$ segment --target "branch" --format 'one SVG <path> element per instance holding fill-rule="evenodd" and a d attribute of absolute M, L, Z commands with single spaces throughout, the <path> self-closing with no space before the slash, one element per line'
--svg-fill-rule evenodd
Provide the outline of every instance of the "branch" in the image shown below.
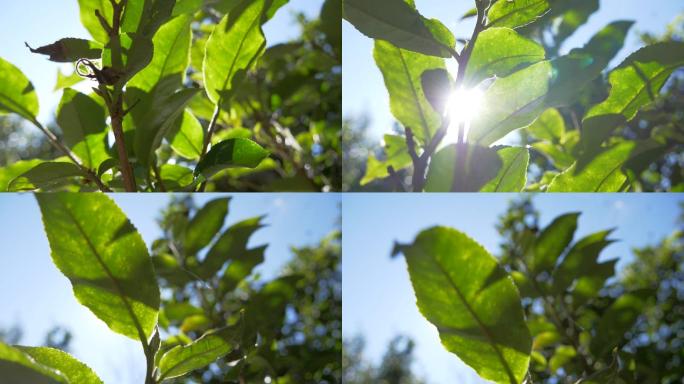
<path fill-rule="evenodd" d="M 41 123 L 34 119 L 31 120 L 32 125 L 33 124 L 46 135 L 50 144 L 69 158 L 71 162 L 77 166 L 83 172 L 85 177 L 95 183 L 102 192 L 112 192 L 101 180 L 96 173 L 82 165 L 76 157 L 59 139 L 59 138 L 41 124 Z"/>

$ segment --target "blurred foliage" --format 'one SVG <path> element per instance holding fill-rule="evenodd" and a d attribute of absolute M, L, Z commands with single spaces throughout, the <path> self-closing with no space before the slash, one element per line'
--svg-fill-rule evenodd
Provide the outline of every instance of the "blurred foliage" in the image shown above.
<path fill-rule="evenodd" d="M 73 336 L 72 332 L 66 328 L 61 326 L 53 326 L 46 334 L 42 345 L 48 347 L 58 349 L 67 352 L 69 351 Z M 23 331 L 20 325 L 14 325 L 8 328 L 0 329 L 0 342 L 8 344 L 19 344 L 24 336 Z"/>
<path fill-rule="evenodd" d="M 512 201 L 507 212 L 500 217 L 497 229 L 502 236 L 500 262 L 512 275 L 520 290 L 529 328 L 534 338 L 530 374 L 532 383 L 573 383 L 583 377 L 588 382 L 678 384 L 684 376 L 684 227 L 684 205 L 682 205 L 683 219 L 670 235 L 653 245 L 633 249 L 633 256 L 620 271 L 614 271 L 614 261 L 597 260 L 602 249 L 615 240 L 607 239 L 610 232 L 597 232 L 575 242 L 564 250 L 553 272 L 534 275 L 530 270 L 530 263 L 534 256 L 534 244 L 546 228 L 539 228 L 539 213 L 529 197 Z M 565 289 L 558 289 L 559 270 L 566 271 L 564 277 L 574 273 L 578 277 Z M 608 381 L 588 381 L 587 376 L 599 377 L 609 373 L 613 378 Z M 578 259 L 585 260 L 573 269 L 569 269 L 569 259 Z M 632 308 L 621 307 L 615 303 L 625 303 L 627 298 L 634 299 Z M 573 248 L 579 248 L 578 244 L 590 245 L 570 257 Z M 617 346 L 613 352 L 604 350 L 613 343 Z"/>
<path fill-rule="evenodd" d="M 365 341 L 360 335 L 344 342 L 343 359 L 343 382 L 350 384 L 369 384 L 373 383 L 386 384 L 424 384 L 423 380 L 417 377 L 413 370 L 415 342 L 407 336 L 396 336 L 390 341 L 379 365 L 375 366 L 372 362 L 368 361 L 364 355 Z"/>
<path fill-rule="evenodd" d="M 58 152 L 42 134 L 24 128 L 22 121 L 12 116 L 0 116 L 0 167 L 4 167 L 21 160 L 25 160 L 37 158 L 48 159 L 58 156 Z"/>
<path fill-rule="evenodd" d="M 163 294 L 162 306 L 159 323 L 163 334 L 169 336 L 162 343 L 161 351 L 195 340 L 208 330 L 222 327 L 244 317 L 246 325 L 241 349 L 183 379 L 175 379 L 179 383 L 252 383 L 261 382 L 296 383 L 341 383 L 340 357 L 342 352 L 341 323 L 342 295 L 341 257 L 340 232 L 333 232 L 317 245 L 291 248 L 293 257 L 273 280 L 266 281 L 254 270 L 263 260 L 266 245 L 249 248 L 248 244 L 250 236 L 262 227 L 261 217 L 244 220 L 222 231 L 224 216 L 211 232 L 213 239 L 206 250 L 190 250 L 188 241 L 184 234 L 187 227 L 197 223 L 193 220 L 202 209 L 194 204 L 191 196 L 174 197 L 157 221 L 164 235 L 153 243 L 153 255 Z"/>

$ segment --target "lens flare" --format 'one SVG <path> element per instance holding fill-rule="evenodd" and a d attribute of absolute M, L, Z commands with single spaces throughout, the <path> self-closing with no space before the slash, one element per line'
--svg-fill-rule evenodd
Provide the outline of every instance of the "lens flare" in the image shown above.
<path fill-rule="evenodd" d="M 458 139 L 458 130 L 462 123 L 465 130 L 464 137 L 467 137 L 471 122 L 482 110 L 483 92 L 477 88 L 465 89 L 467 88 L 461 88 L 452 92 L 448 99 L 444 115 L 451 120 L 445 138 L 445 143 L 455 143 Z"/>

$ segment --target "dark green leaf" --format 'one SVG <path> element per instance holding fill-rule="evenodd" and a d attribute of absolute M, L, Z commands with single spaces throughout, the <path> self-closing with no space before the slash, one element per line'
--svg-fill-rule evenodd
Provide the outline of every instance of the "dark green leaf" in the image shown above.
<path fill-rule="evenodd" d="M 577 221 L 580 213 L 567 213 L 556 218 L 546 227 L 545 227 L 537 238 L 533 246 L 531 268 L 536 273 L 540 273 L 543 271 L 549 271 L 553 269 L 563 252 L 571 242 L 577 227 Z"/>
<path fill-rule="evenodd" d="M 102 52 L 103 46 L 99 43 L 88 40 L 75 38 L 63 38 L 54 43 L 34 49 L 27 45 L 31 52 L 50 56 L 49 60 L 56 62 L 75 62 L 82 58 L 89 59 L 100 59 Z"/>
<path fill-rule="evenodd" d="M 488 27 L 502 27 L 517 28 L 529 24 L 533 22 L 549 10 L 549 4 L 548 0 L 500 0 L 493 4 L 489 10 L 487 15 L 488 21 Z"/>
<path fill-rule="evenodd" d="M 405 127 L 411 128 L 419 143 L 425 144 L 441 124 L 441 115 L 433 109 L 426 98 L 421 83 L 421 76 L 425 71 L 435 69 L 445 69 L 444 59 L 422 55 L 414 52 L 400 49 L 384 41 L 376 41 L 374 51 L 375 62 L 381 71 L 389 94 L 391 111 L 395 118 Z"/>
<path fill-rule="evenodd" d="M 626 332 L 630 330 L 640 315 L 646 303 L 647 298 L 651 295 L 651 291 L 639 291 L 631 293 L 627 293 L 616 299 L 601 316 L 595 328 L 595 334 L 591 341 L 590 348 L 592 353 L 599 358 L 611 351 L 613 348 L 622 344 L 626 341 L 624 338 Z"/>
<path fill-rule="evenodd" d="M 228 213 L 228 204 L 231 198 L 219 198 L 210 201 L 203 206 L 194 216 L 187 227 L 184 238 L 184 249 L 186 256 L 192 256 L 204 247 L 208 245 L 215 236 L 222 228 L 226 217 Z"/>
<path fill-rule="evenodd" d="M 574 287 L 572 288 L 573 302 L 576 307 L 580 307 L 585 303 L 597 296 L 599 292 L 604 285 L 607 279 L 614 276 L 617 259 L 598 264 L 593 268 L 585 272 L 585 275 L 576 280 Z"/>
<path fill-rule="evenodd" d="M 201 174 L 208 178 L 223 169 L 236 167 L 256 168 L 260 162 L 268 156 L 270 153 L 255 142 L 248 139 L 238 138 L 225 140 L 213 146 L 197 165 L 194 172 L 197 175 Z"/>
<path fill-rule="evenodd" d="M 35 121 L 39 111 L 38 97 L 32 84 L 18 68 L 0 57 L 0 114 L 7 113 L 15 113 L 30 121 Z"/>
<path fill-rule="evenodd" d="M 527 178 L 527 167 L 529 163 L 529 153 L 527 149 L 522 147 L 503 147 L 496 150 L 500 158 L 502 164 L 496 176 L 481 188 L 480 192 L 520 192 L 525 186 Z"/>
<path fill-rule="evenodd" d="M 92 369 L 72 356 L 67 353 L 57 349 L 45 347 L 17 347 L 21 350 L 35 360 L 37 363 L 61 372 L 68 380 L 71 384 L 102 384 L 101 380 Z"/>
<path fill-rule="evenodd" d="M 9 183 L 8 190 L 13 191 L 31 190 L 36 189 L 48 190 L 76 177 L 83 176 L 83 174 L 79 167 L 72 163 L 68 162 L 44 162 L 37 165 L 29 170 L 18 176 Z"/>
<path fill-rule="evenodd" d="M 264 261 L 264 253 L 267 246 L 265 245 L 252 249 L 246 250 L 231 258 L 231 262 L 226 269 L 220 279 L 219 292 L 224 293 L 229 292 L 235 289 L 239 284 L 241 282 L 252 273 L 253 269 Z"/>
<path fill-rule="evenodd" d="M 219 271 L 226 262 L 230 260 L 238 260 L 247 250 L 247 244 L 253 233 L 264 226 L 261 222 L 264 216 L 246 219 L 231 226 L 226 230 L 222 234 L 209 250 L 205 258 L 200 266 L 200 276 L 204 278 L 209 278 Z"/>
<path fill-rule="evenodd" d="M 428 172 L 425 190 L 429 192 L 447 192 L 451 191 L 472 192 L 477 192 L 491 180 L 495 178 L 502 166 L 502 161 L 495 149 L 471 145 L 460 146 L 456 144 L 451 144 L 438 151 L 432 158 Z"/>
<path fill-rule="evenodd" d="M 437 327 L 443 345 L 476 371 L 484 379 L 503 384 L 517 384 L 523 381 L 529 364 L 532 340 L 524 318 L 520 297 L 514 283 L 493 257 L 480 245 L 459 231 L 443 227 L 435 227 L 421 232 L 412 244 L 403 247 L 402 251 L 405 255 L 412 284 L 416 294 L 417 304 L 422 314 Z"/>
<path fill-rule="evenodd" d="M 452 91 L 451 79 L 447 70 L 445 69 L 432 69 L 424 72 L 421 76 L 421 84 L 426 98 L 436 112 L 443 114 L 446 112 L 446 106 L 450 95 Z"/>
<path fill-rule="evenodd" d="M 591 234 L 583 238 L 574 244 L 565 256 L 553 273 L 553 288 L 556 293 L 560 294 L 570 287 L 574 280 L 590 274 L 591 270 L 597 266 L 599 255 L 604 248 L 611 244 L 613 241 L 606 238 L 611 234 L 612 230 L 607 230 Z"/>
<path fill-rule="evenodd" d="M 108 196 L 102 194 L 54 193 L 35 195 L 41 209 L 43 221 L 52 252 L 53 261 L 63 274 L 71 281 L 76 298 L 114 331 L 131 338 L 147 343 L 156 326 L 160 299 L 160 293 L 145 243 L 140 235 L 121 210 Z"/>
<path fill-rule="evenodd" d="M 454 38 L 449 30 L 435 20 L 427 20 L 410 4 L 403 0 L 372 1 L 358 0 L 344 0 L 344 18 L 352 24 L 362 33 L 370 38 L 384 40 L 399 48 L 432 56 L 451 57 L 450 49 L 454 48 Z"/>

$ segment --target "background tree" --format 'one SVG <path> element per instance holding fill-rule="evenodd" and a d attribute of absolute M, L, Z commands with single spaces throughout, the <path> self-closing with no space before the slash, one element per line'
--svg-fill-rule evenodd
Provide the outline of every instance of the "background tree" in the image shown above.
<path fill-rule="evenodd" d="M 344 383 L 355 384 L 369 384 L 373 383 L 392 384 L 420 384 L 425 383 L 413 372 L 414 360 L 414 341 L 406 336 L 395 336 L 388 344 L 387 349 L 379 365 L 375 365 L 366 359 L 363 353 L 365 345 L 364 337 L 358 336 L 345 341 L 343 355 Z"/>

